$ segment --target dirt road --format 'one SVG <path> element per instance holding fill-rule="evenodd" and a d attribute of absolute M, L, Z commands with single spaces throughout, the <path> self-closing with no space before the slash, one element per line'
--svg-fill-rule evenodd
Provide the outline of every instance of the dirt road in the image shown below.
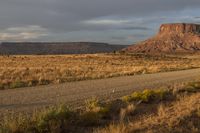
<path fill-rule="evenodd" d="M 166 85 L 169 85 L 173 83 L 178 83 L 183 82 L 192 81 L 200 77 L 200 69 L 190 69 L 192 70 L 187 70 L 172 72 L 161 73 L 130 76 L 119 77 L 106 79 L 90 80 L 86 81 L 72 82 L 61 84 L 42 86 L 26 88 L 22 88 L 6 90 L 0 90 L 0 112 L 1 116 L 11 112 L 19 112 L 23 111 L 27 112 L 50 105 L 54 105 L 60 103 L 67 103 L 70 105 L 75 105 L 84 103 L 85 100 L 94 96 L 99 97 L 102 99 L 112 98 L 116 98 L 130 93 L 136 90 L 141 90 L 145 88 L 154 88 Z"/>

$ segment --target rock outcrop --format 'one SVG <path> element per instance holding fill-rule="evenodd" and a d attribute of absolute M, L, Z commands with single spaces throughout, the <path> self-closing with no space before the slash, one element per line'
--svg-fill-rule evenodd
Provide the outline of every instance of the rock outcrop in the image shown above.
<path fill-rule="evenodd" d="M 172 24 L 162 24 L 160 27 L 158 34 L 151 38 L 147 40 L 134 45 L 132 45 L 122 50 L 125 51 L 129 52 L 146 53 L 189 53 L 200 52 L 200 25 L 196 24 L 176 23 Z"/>
<path fill-rule="evenodd" d="M 200 25 L 194 24 L 187 24 L 182 23 L 178 24 L 162 24 L 159 31 L 159 34 L 168 34 L 170 33 L 175 34 L 173 33 L 177 34 L 181 34 L 190 33 L 199 34 L 200 32 Z"/>

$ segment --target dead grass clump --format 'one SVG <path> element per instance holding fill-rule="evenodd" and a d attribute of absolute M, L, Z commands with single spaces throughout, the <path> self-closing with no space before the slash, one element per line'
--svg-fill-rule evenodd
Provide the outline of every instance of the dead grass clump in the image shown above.
<path fill-rule="evenodd" d="M 99 112 L 95 112 L 89 111 L 90 112 L 85 112 L 80 115 L 79 125 L 80 124 L 84 126 L 95 126 L 100 125 L 101 120 L 102 116 Z"/>
<path fill-rule="evenodd" d="M 86 100 L 85 104 L 85 108 L 84 112 L 80 114 L 80 118 L 79 122 L 81 125 L 88 126 L 92 126 L 97 125 L 101 122 L 100 121 L 104 114 L 103 113 L 104 107 L 102 106 L 97 98 L 91 98 L 93 99 Z"/>
<path fill-rule="evenodd" d="M 192 93 L 199 91 L 200 91 L 200 82 L 190 82 L 192 83 L 188 83 L 188 85 L 187 85 L 178 92 L 186 92 L 190 93 L 194 92 Z"/>
<path fill-rule="evenodd" d="M 97 98 L 93 98 L 85 101 L 85 105 L 86 111 L 100 112 L 98 111 L 100 111 L 102 107 L 101 108 L 100 102 Z"/>
<path fill-rule="evenodd" d="M 178 125 L 174 125 L 172 129 L 171 130 L 171 131 L 178 132 L 188 132 L 188 133 L 190 132 L 195 133 L 199 133 L 200 131 L 200 118 L 196 112 L 197 111 L 192 111 L 194 112 L 189 113 L 181 119 L 180 118 L 180 123 L 179 121 Z"/>
<path fill-rule="evenodd" d="M 63 106 L 61 106 L 57 108 L 53 108 L 47 109 L 43 111 L 32 115 L 33 116 L 20 115 L 16 117 L 4 119 L 4 121 L 2 127 L 4 127 L 2 130 L 6 133 L 28 133 L 26 132 L 43 133 L 50 132 L 55 133 L 60 132 L 66 128 L 68 122 L 73 113 L 65 106 L 61 105 Z"/>
<path fill-rule="evenodd" d="M 116 125 L 112 124 L 107 127 L 104 129 L 102 129 L 94 131 L 94 133 L 129 133 L 128 130 L 127 126 L 124 124 L 123 123 Z"/>
<path fill-rule="evenodd" d="M 120 121 L 123 122 L 125 120 L 127 120 L 125 119 L 129 117 L 127 116 L 134 114 L 135 108 L 136 110 L 136 105 L 130 104 L 125 108 L 121 108 L 120 113 L 119 117 L 120 115 Z"/>

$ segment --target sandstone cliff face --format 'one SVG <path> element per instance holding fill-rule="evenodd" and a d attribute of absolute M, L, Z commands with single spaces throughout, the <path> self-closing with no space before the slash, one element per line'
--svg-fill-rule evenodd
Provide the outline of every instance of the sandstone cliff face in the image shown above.
<path fill-rule="evenodd" d="M 159 34 L 165 34 L 174 33 L 179 34 L 192 33 L 196 33 L 194 34 L 198 33 L 196 34 L 200 33 L 200 25 L 194 24 L 187 24 L 182 23 L 178 24 L 162 24 L 159 31 Z"/>
<path fill-rule="evenodd" d="M 142 53 L 189 53 L 200 52 L 200 25 L 196 24 L 174 23 L 176 24 L 162 24 L 157 35 L 147 40 L 142 42 L 135 45 L 132 45 L 127 48 L 123 49 L 124 51 Z"/>

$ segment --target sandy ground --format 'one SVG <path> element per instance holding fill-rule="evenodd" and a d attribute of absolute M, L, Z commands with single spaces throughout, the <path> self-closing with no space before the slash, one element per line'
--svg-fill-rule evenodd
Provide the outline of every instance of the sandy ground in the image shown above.
<path fill-rule="evenodd" d="M 128 94 L 136 90 L 139 90 L 151 88 L 157 88 L 163 86 L 167 86 L 176 83 L 180 83 L 184 82 L 193 81 L 200 78 L 200 69 L 190 69 L 192 70 L 187 70 L 171 72 L 160 73 L 152 74 L 147 74 L 131 76 L 118 77 L 114 78 L 93 80 L 74 82 L 67 82 L 69 83 L 51 85 L 34 87 L 3 90 L 0 91 L 0 117 L 7 115 L 13 112 L 15 113 L 22 112 L 31 112 L 36 109 L 40 109 L 45 107 L 54 105 L 62 103 L 66 103 L 73 107 L 79 106 L 83 104 L 85 100 L 93 97 L 97 97 L 101 99 L 107 99 L 111 100 Z"/>

